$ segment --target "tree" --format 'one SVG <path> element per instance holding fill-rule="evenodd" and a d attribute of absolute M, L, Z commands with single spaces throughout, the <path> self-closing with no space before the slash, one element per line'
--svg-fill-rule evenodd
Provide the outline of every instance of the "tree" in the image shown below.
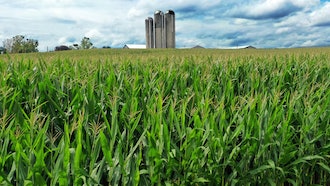
<path fill-rule="evenodd" d="M 39 42 L 38 44 L 38 40 L 25 38 L 25 36 L 19 35 L 17 35 L 10 39 L 8 39 L 3 42 L 4 48 L 10 53 L 23 53 L 38 52 L 38 49 L 37 49 Z"/>
<path fill-rule="evenodd" d="M 89 49 L 93 48 L 93 44 L 90 40 L 90 38 L 86 37 L 84 37 L 81 42 L 81 49 Z"/>
<path fill-rule="evenodd" d="M 3 41 L 3 46 L 9 54 L 10 53 L 12 52 L 13 40 L 14 39 L 5 39 L 7 40 Z"/>

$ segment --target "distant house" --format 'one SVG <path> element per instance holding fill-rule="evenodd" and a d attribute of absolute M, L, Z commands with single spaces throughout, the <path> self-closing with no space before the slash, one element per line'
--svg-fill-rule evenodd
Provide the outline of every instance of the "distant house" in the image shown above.
<path fill-rule="evenodd" d="M 69 50 L 71 49 L 67 46 L 63 45 L 59 46 L 57 46 L 55 47 L 55 51 L 60 51 Z"/>
<path fill-rule="evenodd" d="M 0 47 L 0 54 L 5 54 L 6 52 L 6 48 L 2 47 Z"/>
<path fill-rule="evenodd" d="M 126 49 L 146 49 L 146 45 L 132 44 L 125 44 L 123 48 Z"/>

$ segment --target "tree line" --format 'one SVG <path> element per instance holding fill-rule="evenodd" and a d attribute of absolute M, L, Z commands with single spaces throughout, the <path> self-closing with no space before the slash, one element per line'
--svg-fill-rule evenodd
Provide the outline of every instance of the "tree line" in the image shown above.
<path fill-rule="evenodd" d="M 27 53 L 38 52 L 38 47 L 39 43 L 38 40 L 34 39 L 26 38 L 26 37 L 22 35 L 18 35 L 3 41 L 3 47 L 0 47 L 0 53 Z M 90 49 L 95 48 L 89 37 L 83 37 L 80 44 L 73 44 L 72 46 L 68 46 L 62 45 L 60 46 L 56 46 L 54 50 L 57 51 L 65 50 L 78 49 Z"/>
<path fill-rule="evenodd" d="M 89 49 L 96 48 L 93 45 L 93 44 L 90 39 L 91 38 L 85 37 L 83 37 L 79 46 L 79 44 L 73 44 L 72 46 L 68 46 L 64 45 L 58 46 L 55 47 L 55 51 L 69 50 L 76 49 Z"/>
<path fill-rule="evenodd" d="M 3 47 L 5 50 L 5 52 L 12 53 L 25 53 L 38 52 L 38 44 L 39 46 L 38 40 L 26 38 L 22 35 L 18 35 L 16 36 L 12 37 L 14 38 L 7 39 L 4 41 L 3 42 Z"/>

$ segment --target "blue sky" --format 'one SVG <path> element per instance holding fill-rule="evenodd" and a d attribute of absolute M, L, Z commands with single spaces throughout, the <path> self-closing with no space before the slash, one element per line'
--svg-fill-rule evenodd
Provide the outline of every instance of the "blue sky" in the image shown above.
<path fill-rule="evenodd" d="M 32 39 L 38 39 L 40 44 L 39 51 L 53 50 L 55 46 L 64 44 L 69 45 L 80 42 L 84 36 L 90 37 L 96 47 L 108 46 L 115 47 L 121 47 L 126 44 L 145 44 L 144 19 L 153 16 L 153 11 L 160 10 L 165 11 L 172 8 L 176 14 L 176 39 L 177 47 L 192 47 L 196 45 L 200 45 L 211 48 L 250 45 L 262 48 L 304 47 L 309 46 L 330 46 L 330 2 L 318 0 L 238 0 L 234 1 L 220 0 L 170 0 L 166 1 L 158 0 L 113 0 L 109 1 L 99 0 L 20 0 L 11 1 L 7 0 L 0 0 L 0 42 L 17 35 L 23 35 Z"/>

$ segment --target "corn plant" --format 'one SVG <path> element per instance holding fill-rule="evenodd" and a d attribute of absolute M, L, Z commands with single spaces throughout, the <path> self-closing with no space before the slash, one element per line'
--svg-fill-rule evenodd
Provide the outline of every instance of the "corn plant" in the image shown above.
<path fill-rule="evenodd" d="M 108 50 L 70 51 L 54 53 L 0 55 L 0 93 L 0 185 L 314 185 L 330 185 L 330 179 L 330 63 L 329 48 L 316 49 L 254 50 L 125 50 L 114 49 Z"/>

